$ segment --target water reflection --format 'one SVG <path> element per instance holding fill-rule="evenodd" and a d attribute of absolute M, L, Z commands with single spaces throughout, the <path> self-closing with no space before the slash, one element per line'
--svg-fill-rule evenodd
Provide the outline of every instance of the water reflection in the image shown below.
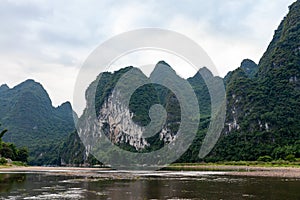
<path fill-rule="evenodd" d="M 0 193 L 7 192 L 8 192 L 14 187 L 21 187 L 22 183 L 23 185 L 26 179 L 26 174 L 0 174 L 0 182 L 1 186 L 0 189 Z"/>
<path fill-rule="evenodd" d="M 257 178 L 235 177 L 220 175 L 201 175 L 190 177 L 169 176 L 142 176 L 132 179 L 118 179 L 104 178 L 71 176 L 43 173 L 32 173 L 28 174 L 0 174 L 0 199 L 118 199 L 176 199 L 270 199 L 300 199 L 300 179 L 266 178 Z"/>

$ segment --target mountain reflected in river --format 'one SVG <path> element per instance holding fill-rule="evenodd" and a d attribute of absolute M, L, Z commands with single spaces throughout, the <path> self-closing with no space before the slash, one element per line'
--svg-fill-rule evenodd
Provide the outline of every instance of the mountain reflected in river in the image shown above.
<path fill-rule="evenodd" d="M 0 173 L 0 199 L 119 199 L 201 199 L 300 199 L 300 179 L 269 178 L 255 177 L 255 178 L 231 176 L 225 175 L 220 172 L 138 172 L 135 174 L 132 172 L 105 171 L 101 172 L 96 172 L 102 176 L 72 176 L 65 174 L 42 172 L 35 172 L 23 173 L 19 172 L 13 173 Z"/>

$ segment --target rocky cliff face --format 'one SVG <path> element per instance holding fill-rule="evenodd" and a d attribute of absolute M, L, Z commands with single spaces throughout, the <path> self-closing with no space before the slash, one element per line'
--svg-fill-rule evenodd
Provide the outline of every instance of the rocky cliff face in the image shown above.
<path fill-rule="evenodd" d="M 118 145 L 122 148 L 129 149 L 136 151 L 147 151 L 151 149 L 154 141 L 159 147 L 174 140 L 178 126 L 178 119 L 177 115 L 181 113 L 171 113 L 176 111 L 178 111 L 178 103 L 171 93 L 164 88 L 158 85 L 153 85 L 149 84 L 141 87 L 132 95 L 129 106 L 124 102 L 118 90 L 113 90 L 120 78 L 130 70 L 135 71 L 136 75 L 130 79 L 149 81 L 149 79 L 137 69 L 130 67 L 119 70 L 113 73 L 106 73 L 101 74 L 101 79 L 93 82 L 87 91 L 87 99 L 91 98 L 94 95 L 90 94 L 93 88 L 97 87 L 96 91 L 95 106 L 88 104 L 85 110 L 85 114 L 89 114 L 92 109 L 96 109 L 97 117 L 94 122 L 98 126 L 100 133 L 95 130 L 95 134 L 93 139 L 88 136 L 90 122 L 88 121 L 89 117 L 83 122 L 85 125 L 80 128 L 78 133 L 86 142 L 88 144 L 88 140 L 94 140 L 103 134 L 114 144 Z M 162 104 L 169 113 L 166 116 L 166 123 L 159 128 L 149 127 L 151 120 L 151 110 L 155 104 Z M 165 113 L 153 110 L 152 116 L 157 115 L 163 116 Z M 150 135 L 143 135 L 149 128 L 153 129 L 149 131 L 155 131 L 155 134 Z M 90 154 L 91 148 L 87 145 L 86 154 Z M 101 80 L 106 80 L 106 83 L 101 82 Z"/>
<path fill-rule="evenodd" d="M 142 135 L 144 128 L 134 123 L 132 119 L 133 115 L 127 106 L 123 104 L 117 94 L 111 94 L 104 103 L 100 109 L 99 114 L 99 119 L 98 117 L 100 127 L 104 132 L 107 137 L 109 138 L 112 143 L 117 144 L 128 144 L 132 146 L 137 150 L 143 149 L 147 146 L 149 146 L 149 144 Z"/>
<path fill-rule="evenodd" d="M 227 113 L 224 131 L 223 131 L 226 135 L 233 131 L 237 131 L 241 129 L 241 122 L 243 122 L 245 117 L 250 114 L 250 109 L 244 106 L 251 101 L 251 90 L 256 84 L 254 79 L 255 71 L 257 71 L 258 67 L 254 62 L 247 59 L 242 62 L 240 67 L 232 72 L 228 73 L 224 80 L 226 86 L 227 100 Z"/>
<path fill-rule="evenodd" d="M 143 134 L 145 131 L 145 127 L 139 125 L 132 120 L 134 115 L 129 109 L 126 105 L 124 105 L 120 99 L 119 94 L 113 93 L 107 99 L 102 106 L 100 110 L 98 119 L 100 127 L 104 132 L 107 137 L 115 144 L 127 144 L 133 147 L 138 151 L 150 146 L 150 144 L 145 138 Z M 171 131 L 165 125 L 158 134 L 159 134 L 159 138 L 165 142 L 170 142 L 173 140 L 175 133 L 171 133 Z"/>

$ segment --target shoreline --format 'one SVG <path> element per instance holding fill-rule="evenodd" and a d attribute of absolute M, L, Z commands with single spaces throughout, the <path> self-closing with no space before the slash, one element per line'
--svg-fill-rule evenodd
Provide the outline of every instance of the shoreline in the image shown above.
<path fill-rule="evenodd" d="M 166 171 L 175 172 L 179 172 L 177 171 L 186 172 L 222 172 L 221 176 L 222 175 L 236 176 L 255 177 L 268 177 L 291 178 L 295 178 L 300 179 L 300 167 L 265 167 L 247 166 L 243 166 L 213 165 L 215 166 L 207 165 L 199 165 L 197 166 L 184 166 L 176 167 L 172 166 L 165 170 L 155 172 L 168 172 Z M 25 173 L 41 173 L 54 174 L 76 176 L 96 177 L 111 178 L 115 178 L 115 173 L 113 172 L 119 173 L 123 172 L 121 178 L 127 178 L 131 179 L 133 175 L 131 173 L 122 171 L 116 171 L 111 169 L 105 168 L 67 167 L 50 167 L 32 166 L 26 167 L 14 166 L 8 167 L 0 168 L 0 173 L 18 173 L 16 172 Z M 105 173 L 100 173 L 104 171 Z M 108 174 L 107 172 L 112 172 Z"/>
<path fill-rule="evenodd" d="M 205 165 L 200 164 L 202 165 L 172 165 L 166 168 L 166 170 L 189 171 L 221 171 L 225 172 L 226 175 L 238 176 L 257 177 L 271 177 L 292 178 L 300 178 L 300 167 L 290 166 L 257 166 L 235 165 Z"/>

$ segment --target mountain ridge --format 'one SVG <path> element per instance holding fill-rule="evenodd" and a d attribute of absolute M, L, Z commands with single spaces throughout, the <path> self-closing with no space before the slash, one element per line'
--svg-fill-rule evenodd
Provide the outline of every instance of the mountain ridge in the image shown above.
<path fill-rule="evenodd" d="M 197 98 L 201 115 L 199 129 L 195 138 L 191 145 L 177 162 L 249 160 L 256 160 L 263 156 L 269 156 L 273 159 L 286 159 L 286 157 L 300 157 L 300 44 L 300 1 L 298 0 L 290 6 L 290 11 L 280 24 L 274 34 L 273 38 L 258 64 L 249 59 L 242 60 L 240 67 L 229 73 L 223 79 L 226 89 L 227 103 L 227 110 L 225 122 L 221 137 L 212 152 L 205 159 L 199 159 L 198 154 L 200 149 L 211 119 L 211 98 L 205 80 L 212 82 L 221 77 L 216 77 L 206 68 L 201 68 L 194 76 L 185 80 L 193 87 Z M 180 112 L 176 96 L 166 88 L 155 85 L 139 88 L 132 97 L 129 110 L 122 107 L 115 109 L 109 105 L 113 90 L 121 76 L 133 69 L 137 72 L 137 68 L 130 66 L 114 72 L 102 72 L 86 91 L 86 98 L 95 98 L 95 105 L 88 104 L 89 109 L 96 109 L 97 118 L 108 124 L 103 126 L 108 136 L 122 148 L 126 150 L 144 152 L 159 149 L 172 140 L 174 133 L 178 128 L 178 123 Z M 86 149 L 79 139 L 79 134 L 72 129 L 71 120 L 72 112 L 70 103 L 63 103 L 55 109 L 52 105 L 48 93 L 32 80 L 28 80 L 23 83 L 11 89 L 6 85 L 0 86 L 0 121 L 12 131 L 18 132 L 18 129 L 12 129 L 8 122 L 14 119 L 20 125 L 24 125 L 23 129 L 46 138 L 54 129 L 58 140 L 64 140 L 63 144 L 58 142 L 51 146 L 38 147 L 38 153 L 32 156 L 38 160 L 38 164 L 52 163 L 59 164 L 62 160 L 65 165 L 69 163 L 82 164 L 88 162 L 90 149 Z M 109 121 L 112 112 L 119 116 L 118 109 L 124 111 L 128 122 L 130 116 L 137 125 L 146 127 L 150 122 L 148 110 L 153 103 L 163 105 L 168 112 L 167 119 L 168 124 L 163 133 L 151 138 L 146 144 L 140 137 L 128 137 L 122 133 L 124 127 L 118 127 L 117 118 Z M 156 79 L 163 79 L 166 77 L 159 71 L 166 68 L 171 76 L 176 73 L 169 64 L 164 61 L 159 61 L 150 76 L 156 74 Z M 51 123 L 50 131 L 45 128 L 45 133 L 38 134 L 35 130 L 41 127 L 33 123 L 38 123 L 52 115 L 56 118 Z M 35 119 L 26 120 L 31 117 L 25 115 L 34 111 Z M 23 135 L 18 141 L 23 141 L 33 133 Z M 39 156 L 50 150 L 54 155 Z M 15 133 L 5 135 L 7 140 Z M 147 144 L 152 144 L 154 148 L 148 148 Z M 92 96 L 93 88 L 97 93 Z M 10 101 L 13 95 L 17 97 Z M 71 152 L 66 152 L 69 148 Z M 28 138 L 32 140 L 37 138 Z M 67 124 L 68 128 L 63 124 Z"/>
<path fill-rule="evenodd" d="M 17 147 L 25 146 L 28 147 L 30 155 L 29 160 L 30 164 L 45 164 L 42 162 L 48 162 L 44 159 L 46 155 L 51 157 L 49 150 L 51 145 L 55 146 L 58 143 L 71 132 L 75 130 L 73 119 L 73 111 L 69 102 L 66 102 L 57 107 L 53 107 L 51 100 L 47 92 L 40 83 L 36 82 L 32 79 L 28 79 L 12 88 L 6 88 L 4 92 L 3 89 L 0 93 L 0 122 L 9 130 L 3 138 L 3 141 L 15 143 Z M 50 164 L 53 161 L 49 161 Z"/>
<path fill-rule="evenodd" d="M 298 78 L 300 75 L 300 58 L 298 52 L 300 37 L 300 1 L 298 0 L 290 6 L 290 11 L 282 21 L 277 29 L 271 42 L 266 51 L 263 55 L 258 65 L 258 70 L 254 76 L 248 76 L 241 67 L 231 72 L 226 76 L 225 81 L 227 96 L 227 108 L 226 127 L 218 144 L 207 160 L 256 160 L 261 156 L 269 156 L 273 159 L 284 159 L 288 156 L 300 157 L 300 119 L 299 115 L 300 111 L 300 90 Z"/>

